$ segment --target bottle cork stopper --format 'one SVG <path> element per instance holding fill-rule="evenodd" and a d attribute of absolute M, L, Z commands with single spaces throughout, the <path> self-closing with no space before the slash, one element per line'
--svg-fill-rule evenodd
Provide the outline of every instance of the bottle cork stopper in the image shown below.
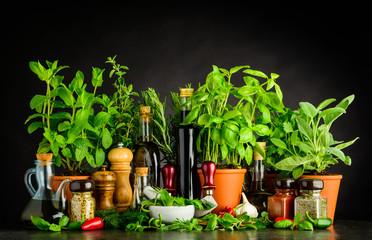
<path fill-rule="evenodd" d="M 140 109 L 140 114 L 150 114 L 151 110 L 151 107 L 149 106 L 141 106 Z"/>
<path fill-rule="evenodd" d="M 148 168 L 146 167 L 136 167 L 135 170 L 136 173 L 142 176 L 148 175 Z"/>
<path fill-rule="evenodd" d="M 191 97 L 193 95 L 194 91 L 194 89 L 192 88 L 180 88 L 180 97 Z"/>
<path fill-rule="evenodd" d="M 261 157 L 261 154 L 255 150 L 254 151 L 254 160 L 262 160 L 264 159 L 262 155 Z M 257 144 L 264 150 L 262 151 L 266 151 L 266 142 L 257 142 Z"/>
<path fill-rule="evenodd" d="M 37 161 L 37 165 L 42 166 L 44 166 L 52 164 L 53 160 L 52 161 L 53 155 L 52 153 L 47 153 L 45 154 L 36 154 L 36 158 L 38 162 Z"/>

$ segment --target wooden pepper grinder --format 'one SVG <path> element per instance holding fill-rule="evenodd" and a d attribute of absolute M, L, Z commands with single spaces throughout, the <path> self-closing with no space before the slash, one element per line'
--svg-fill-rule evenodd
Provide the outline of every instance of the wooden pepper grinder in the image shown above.
<path fill-rule="evenodd" d="M 133 158 L 133 154 L 131 150 L 127 148 L 123 148 L 123 144 L 119 143 L 117 148 L 113 148 L 108 154 L 108 158 L 111 163 L 111 167 L 110 170 L 114 172 L 116 176 L 116 180 L 114 196 L 114 202 L 117 207 L 117 211 L 124 212 L 130 206 L 132 198 L 132 190 L 129 178 L 131 170 L 130 162 L 131 162 Z"/>
<path fill-rule="evenodd" d="M 110 171 L 106 171 L 106 169 L 107 165 L 102 165 L 101 167 L 101 171 L 99 171 L 95 172 L 92 176 L 92 180 L 94 181 L 95 185 L 96 209 L 99 210 L 106 210 L 114 207 L 113 198 L 114 193 L 115 189 L 116 176 L 114 172 Z"/>

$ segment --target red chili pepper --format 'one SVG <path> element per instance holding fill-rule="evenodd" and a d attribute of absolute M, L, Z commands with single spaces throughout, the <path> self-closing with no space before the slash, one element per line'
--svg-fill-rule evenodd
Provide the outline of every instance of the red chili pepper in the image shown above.
<path fill-rule="evenodd" d="M 95 218 L 88 220 L 85 221 L 81 228 L 83 230 L 92 230 L 101 229 L 104 225 L 104 224 L 101 218 L 99 217 L 95 217 Z"/>
<path fill-rule="evenodd" d="M 234 216 L 235 218 L 234 210 L 235 209 L 231 208 L 232 207 L 228 205 L 227 207 L 226 205 L 225 212 L 230 214 Z"/>
<path fill-rule="evenodd" d="M 290 219 L 282 217 L 279 217 L 275 218 L 275 223 L 282 220 L 289 220 L 293 222 L 295 222 L 291 219 Z"/>

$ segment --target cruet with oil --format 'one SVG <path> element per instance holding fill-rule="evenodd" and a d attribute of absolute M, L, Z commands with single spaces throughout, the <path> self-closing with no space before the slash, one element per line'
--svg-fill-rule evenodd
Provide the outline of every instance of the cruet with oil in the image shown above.
<path fill-rule="evenodd" d="M 51 223 L 58 223 L 60 217 L 67 214 L 67 205 L 68 207 L 66 192 L 67 183 L 71 181 L 70 178 L 63 180 L 56 191 L 53 190 L 54 177 L 55 175 L 52 157 L 52 154 L 37 154 L 37 160 L 35 160 L 36 167 L 28 169 L 25 174 L 24 179 L 26 187 L 31 196 L 31 199 L 25 208 L 21 216 L 22 222 L 28 227 L 34 227 L 29 216 L 40 217 Z M 35 189 L 32 183 L 32 175 L 35 175 L 37 185 L 37 189 Z"/>

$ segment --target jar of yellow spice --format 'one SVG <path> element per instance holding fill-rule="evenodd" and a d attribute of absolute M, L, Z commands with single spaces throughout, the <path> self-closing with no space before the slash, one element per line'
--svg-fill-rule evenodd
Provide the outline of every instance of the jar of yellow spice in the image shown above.
<path fill-rule="evenodd" d="M 95 207 L 96 203 L 92 195 L 95 186 L 93 181 L 89 180 L 75 180 L 77 181 L 72 181 L 70 185 L 70 189 L 73 195 L 70 201 L 70 221 L 73 222 L 91 219 L 94 218 Z"/>

